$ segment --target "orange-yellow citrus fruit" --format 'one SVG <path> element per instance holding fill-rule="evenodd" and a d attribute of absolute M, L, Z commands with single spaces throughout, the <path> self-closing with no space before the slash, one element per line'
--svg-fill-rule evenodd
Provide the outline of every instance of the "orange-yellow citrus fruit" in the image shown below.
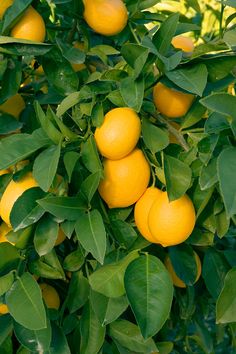
<path fill-rule="evenodd" d="M 1 0 L 0 5 L 0 20 L 2 20 L 4 14 L 7 9 L 12 5 L 14 0 Z"/>
<path fill-rule="evenodd" d="M 153 96 L 154 102 L 158 111 L 162 114 L 168 117 L 173 118 L 179 117 L 185 115 L 189 109 L 194 99 L 194 95 L 177 91 L 173 89 L 166 86 L 160 82 L 155 85 L 153 92 Z"/>
<path fill-rule="evenodd" d="M 146 189 L 146 190 L 139 200 L 136 202 L 134 210 L 134 217 L 135 223 L 138 229 L 142 236 L 148 240 L 150 242 L 154 242 L 155 244 L 155 239 L 152 235 L 149 229 L 148 222 L 148 217 L 151 207 L 156 200 L 158 199 L 162 192 L 162 191 L 155 187 L 150 187 Z"/>
<path fill-rule="evenodd" d="M 95 138 L 97 145 L 98 149 L 103 156 L 110 159 L 114 160 L 123 158 L 131 152 L 135 147 L 137 143 L 140 136 L 141 130 L 141 123 L 139 117 L 133 109 L 125 107 L 123 108 L 116 108 L 109 111 L 105 116 L 103 124 L 100 127 L 96 128 L 95 134 Z"/>
<path fill-rule="evenodd" d="M 2 176 L 2 175 L 10 173 L 11 172 L 7 169 L 2 169 L 4 170 L 0 170 L 0 176 Z"/>
<path fill-rule="evenodd" d="M 87 23 L 94 31 L 98 33 L 106 36 L 110 36 L 115 35 L 121 32 L 125 27 L 127 23 L 128 17 L 126 6 L 122 0 L 84 0 L 84 18 Z"/>
<path fill-rule="evenodd" d="M 142 151 L 138 149 L 135 149 L 128 155 L 122 159 L 116 160 L 104 159 L 104 179 L 101 181 L 98 189 L 101 196 L 109 206 L 109 208 L 118 208 L 127 207 L 135 203 L 142 195 L 145 191 L 148 185 L 150 177 L 150 167 Z"/>
<path fill-rule="evenodd" d="M 9 310 L 6 304 L 0 304 L 0 315 L 3 315 L 8 313 L 9 311 Z"/>
<path fill-rule="evenodd" d="M 13 206 L 17 199 L 27 190 L 33 187 L 39 186 L 38 185 L 38 184 L 34 178 L 33 179 L 32 173 L 27 173 L 23 178 L 16 182 L 12 179 L 10 182 L 7 186 L 2 196 L 0 203 L 0 215 L 3 221 L 9 226 L 11 226 L 10 221 L 10 214 Z"/>
<path fill-rule="evenodd" d="M 160 243 L 163 247 L 170 246 L 179 244 L 183 242 L 189 237 L 192 232 L 195 225 L 196 217 L 194 207 L 192 202 L 190 198 L 186 195 L 183 196 L 176 200 L 170 202 L 168 198 L 167 192 L 163 192 L 159 197 L 153 204 L 150 210 L 148 218 L 148 223 L 151 234 L 156 239 L 156 243 Z"/>
<path fill-rule="evenodd" d="M 164 262 L 166 267 L 170 274 L 174 285 L 177 287 L 184 288 L 186 288 L 186 285 L 183 280 L 180 279 L 177 275 L 175 271 L 169 256 L 167 256 Z M 197 267 L 197 275 L 195 280 L 195 284 L 197 282 L 200 277 L 201 273 L 201 262 L 199 257 L 197 253 L 194 250 L 194 254 Z"/>
<path fill-rule="evenodd" d="M 28 8 L 20 19 L 12 29 L 11 32 L 11 36 L 15 38 L 21 39 L 32 40 L 30 41 L 42 42 L 45 40 L 46 30 L 44 21 L 41 15 L 31 6 L 28 7 Z"/>
<path fill-rule="evenodd" d="M 39 285 L 41 289 L 43 299 L 47 307 L 53 309 L 58 309 L 60 306 L 60 299 L 58 293 L 55 288 L 48 284 L 44 283 L 43 283 Z"/>
<path fill-rule="evenodd" d="M 194 44 L 191 38 L 183 36 L 184 35 L 178 35 L 173 38 L 171 44 L 177 49 L 181 49 L 183 52 L 191 54 L 193 52 L 194 48 Z"/>
<path fill-rule="evenodd" d="M 65 234 L 61 228 L 59 228 L 58 236 L 55 243 L 55 246 L 59 245 L 66 239 L 66 235 Z"/>
<path fill-rule="evenodd" d="M 0 112 L 7 113 L 13 116 L 17 119 L 18 119 L 21 113 L 25 108 L 25 103 L 21 95 L 20 94 L 16 94 L 8 99 L 7 101 L 0 105 Z"/>
<path fill-rule="evenodd" d="M 6 235 L 12 230 L 7 224 L 3 222 L 0 226 L 0 243 L 5 242 L 9 242 L 7 238 Z M 13 243 L 10 242 L 12 245 Z"/>

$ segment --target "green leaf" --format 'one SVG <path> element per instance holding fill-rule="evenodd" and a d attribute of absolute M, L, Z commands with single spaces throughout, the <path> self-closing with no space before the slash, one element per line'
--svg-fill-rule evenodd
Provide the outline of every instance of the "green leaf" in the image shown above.
<path fill-rule="evenodd" d="M 225 277 L 229 269 L 229 266 L 224 257 L 223 254 L 216 250 L 212 248 L 210 248 L 205 254 L 203 263 L 202 274 L 204 280 L 207 288 L 213 298 L 216 299 L 219 295 L 223 287 Z"/>
<path fill-rule="evenodd" d="M 34 330 L 28 329 L 16 322 L 14 322 L 14 333 L 18 341 L 28 349 L 33 352 L 40 352 L 48 350 L 50 345 L 51 339 L 51 326 L 49 320 L 47 322 L 47 327 L 43 329 L 39 330 Z"/>
<path fill-rule="evenodd" d="M 60 219 L 75 220 L 77 220 L 80 215 L 81 215 L 81 211 L 86 210 L 86 206 L 83 199 L 80 197 L 67 197 L 61 196 L 63 197 L 48 197 L 37 201 L 40 206 L 45 210 Z"/>
<path fill-rule="evenodd" d="M 189 92 L 197 95 L 202 96 L 204 90 L 206 86 L 207 82 L 208 71 L 207 70 L 206 65 L 202 64 L 198 64 L 194 66 L 191 66 L 191 68 L 187 68 L 177 69 L 173 71 L 167 72 L 165 73 L 169 80 L 170 80 L 176 84 L 176 85 Z"/>
<path fill-rule="evenodd" d="M 120 220 L 119 219 L 115 220 L 112 220 L 110 225 L 112 229 L 113 233 L 114 236 L 119 243 L 119 245 L 123 247 L 123 246 L 127 248 L 131 247 L 133 243 L 134 243 L 138 236 L 136 232 L 130 223 L 123 221 L 125 220 Z"/>
<path fill-rule="evenodd" d="M 132 323 L 126 320 L 120 319 L 114 322 L 109 325 L 109 334 L 111 337 L 125 348 L 129 349 L 131 352 L 140 353 L 154 353 L 159 352 L 152 338 L 144 339 L 140 331 L 139 327 Z"/>
<path fill-rule="evenodd" d="M 22 134 L 24 133 L 12 135 L 1 140 L 0 143 L 0 154 L 1 158 L 0 165 L 0 169 L 4 169 L 16 164 L 18 162 L 23 160 L 28 157 L 36 151 L 41 148 L 51 143 L 44 134 L 41 129 L 34 131 L 31 135 L 27 134 Z"/>
<path fill-rule="evenodd" d="M 166 183 L 167 191 L 169 200 L 172 201 L 177 199 L 184 195 L 189 188 L 191 184 L 192 172 L 189 166 L 185 163 L 171 156 L 165 155 L 164 158 L 164 168 Z"/>
<path fill-rule="evenodd" d="M 126 310 L 128 306 L 128 302 L 126 296 L 123 296 L 115 298 L 109 298 L 101 294 L 94 291 L 91 291 L 90 296 L 91 306 L 92 304 L 93 309 L 99 320 L 102 326 L 104 326 L 114 321 Z"/>
<path fill-rule="evenodd" d="M 57 145 L 63 140 L 63 136 L 60 131 L 56 128 L 49 118 L 50 117 L 46 116 L 41 107 L 38 101 L 35 101 L 34 104 L 36 115 L 42 127 L 42 128 L 49 138 Z"/>
<path fill-rule="evenodd" d="M 150 123 L 147 119 L 143 119 L 142 124 L 142 134 L 144 142 L 148 149 L 154 154 L 159 151 L 163 150 L 169 143 L 169 140 L 168 133 L 165 131 Z"/>
<path fill-rule="evenodd" d="M 5 242 L 0 244 L 0 274 L 1 276 L 7 274 L 12 270 L 17 269 L 18 264 L 20 260 L 20 255 L 15 247 L 9 243 L 8 243 Z"/>
<path fill-rule="evenodd" d="M 68 254 L 64 260 L 63 264 L 63 268 L 68 271 L 74 272 L 77 271 L 83 266 L 85 259 L 84 255 L 80 247 L 78 247 L 78 249 Z"/>
<path fill-rule="evenodd" d="M 36 252 L 41 256 L 46 254 L 50 252 L 53 248 L 55 244 L 57 237 L 58 237 L 59 227 L 58 223 L 53 220 L 50 216 L 51 215 L 45 215 L 38 223 L 36 227 L 34 238 L 34 244 Z"/>
<path fill-rule="evenodd" d="M 81 344 L 79 353 L 82 354 L 92 354 L 90 353 L 96 354 L 98 353 L 104 341 L 105 336 L 106 328 L 101 325 L 90 304 L 88 302 L 87 304 L 83 310 L 82 316 L 80 322 Z"/>
<path fill-rule="evenodd" d="M 96 127 L 100 127 L 102 124 L 104 120 L 104 112 L 102 103 L 99 103 L 99 102 L 93 107 L 92 114 L 92 121 L 94 126 Z"/>
<path fill-rule="evenodd" d="M 182 130 L 190 127 L 194 125 L 201 120 L 203 116 L 206 111 L 206 108 L 200 104 L 198 100 L 196 100 L 192 105 L 189 110 L 184 117 L 181 127 Z"/>
<path fill-rule="evenodd" d="M 93 136 L 91 135 L 86 142 L 82 145 L 81 154 L 83 162 L 87 169 L 92 173 L 99 171 L 102 171 L 102 166 L 101 162 L 99 158 L 98 152 L 97 150 L 95 141 Z"/>
<path fill-rule="evenodd" d="M 64 334 L 62 329 L 59 327 L 53 322 L 52 323 L 52 339 L 51 341 L 49 350 L 45 351 L 44 354 L 71 354 L 67 340 L 65 334 Z"/>
<path fill-rule="evenodd" d="M 217 159 L 212 159 L 207 166 L 203 166 L 201 170 L 200 175 L 199 182 L 201 190 L 205 190 L 211 187 L 216 184 L 218 180 L 217 171 Z"/>
<path fill-rule="evenodd" d="M 45 193 L 38 187 L 34 187 L 27 190 L 18 198 L 14 204 L 10 214 L 10 221 L 12 226 L 15 231 L 22 229 L 34 223 L 40 219 L 44 213 L 44 211 L 37 203 L 37 199 L 44 197 Z"/>
<path fill-rule="evenodd" d="M 120 84 L 120 89 L 121 95 L 126 105 L 131 108 L 138 112 L 140 111 L 142 105 L 144 94 L 144 81 L 143 77 L 140 78 L 135 80 L 133 77 L 128 77 L 124 79 L 123 79 Z"/>
<path fill-rule="evenodd" d="M 14 281 L 14 276 L 13 272 L 9 272 L 9 273 L 5 275 L 0 277 L 0 296 L 4 295 L 10 288 L 12 285 Z"/>
<path fill-rule="evenodd" d="M 21 62 L 16 59 L 13 59 L 13 58 L 8 60 L 8 66 L 5 72 L 4 73 L 3 78 L 1 82 L 0 99 L 0 104 L 1 104 L 9 98 L 16 94 L 17 94 L 21 82 L 22 74 L 22 69 Z"/>
<path fill-rule="evenodd" d="M 189 245 L 185 244 L 181 244 L 177 246 L 173 246 L 169 248 L 169 254 L 171 261 L 172 264 L 176 274 L 186 285 L 193 285 L 195 282 L 197 275 L 197 264 L 195 258 L 195 256 L 193 250 Z"/>
<path fill-rule="evenodd" d="M 99 185 L 101 178 L 101 171 L 98 171 L 88 176 L 82 183 L 80 189 L 81 187 L 81 193 L 84 195 L 88 202 L 92 202 L 91 201 Z"/>
<path fill-rule="evenodd" d="M 159 53 L 165 56 L 167 54 L 171 44 L 172 39 L 176 32 L 177 26 L 179 19 L 179 13 L 174 13 L 167 17 L 167 18 L 162 24 L 158 31 L 156 33 L 153 38 L 153 41 Z"/>
<path fill-rule="evenodd" d="M 80 92 L 73 92 L 61 101 L 57 108 L 57 113 L 58 117 L 60 117 L 68 110 L 72 107 L 76 105 L 80 100 Z"/>
<path fill-rule="evenodd" d="M 216 305 L 216 322 L 217 324 L 222 323 L 229 323 L 236 322 L 236 290 L 235 286 L 232 285 L 235 284 L 236 278 L 236 268 L 233 268 L 226 274 L 224 282 L 223 288 L 217 300 Z"/>
<path fill-rule="evenodd" d="M 23 0 L 21 1 L 14 1 L 12 5 L 8 8 L 6 13 L 4 16 L 4 20 L 2 30 L 2 34 L 7 33 L 12 26 L 19 20 L 19 18 L 24 12 L 30 4 L 31 4 L 32 0 Z"/>
<path fill-rule="evenodd" d="M 115 297 L 119 297 L 125 294 L 124 281 L 124 277 L 125 271 L 129 263 L 139 256 L 137 250 L 131 252 L 124 258 L 117 262 L 105 265 L 97 270 L 89 276 L 89 281 L 90 285 L 93 290 L 111 298 Z"/>
<path fill-rule="evenodd" d="M 88 299 L 89 295 L 89 284 L 87 278 L 84 277 L 82 271 L 78 272 L 74 272 L 71 279 L 69 288 L 66 300 L 66 303 L 70 313 L 72 313 L 84 306 Z"/>
<path fill-rule="evenodd" d="M 230 217 L 236 214 L 236 185 L 234 181 L 236 170 L 236 147 L 231 147 L 222 151 L 219 156 L 217 160 L 217 173 L 220 185 L 220 189 L 223 199 L 228 217 Z"/>
<path fill-rule="evenodd" d="M 0 112 L 0 134 L 8 134 L 12 133 L 18 129 L 21 129 L 23 125 L 23 124 L 15 119 L 15 118 L 8 114 Z"/>
<path fill-rule="evenodd" d="M 225 31 L 223 38 L 224 42 L 230 47 L 235 47 L 236 45 L 236 30 L 234 29 L 230 29 L 232 30 Z"/>
<path fill-rule="evenodd" d="M 28 273 L 24 273 L 21 277 L 16 280 L 11 288 L 6 295 L 6 302 L 10 313 L 15 320 L 20 324 L 29 329 L 34 330 L 38 330 L 46 328 L 46 314 L 42 299 L 41 291 L 35 279 Z"/>
<path fill-rule="evenodd" d="M 70 183 L 71 181 L 72 174 L 76 165 L 76 164 L 80 157 L 80 154 L 74 151 L 70 151 L 66 153 L 65 154 L 63 158 L 64 164 L 68 175 L 69 181 Z"/>
<path fill-rule="evenodd" d="M 205 62 L 207 66 L 208 71 L 210 80 L 214 82 L 215 82 L 224 78 L 231 73 L 234 68 L 236 64 L 236 58 L 233 56 L 225 56 L 221 57 L 217 57 Z"/>
<path fill-rule="evenodd" d="M 91 211 L 80 215 L 75 227 L 76 234 L 79 241 L 82 245 L 84 249 L 92 254 L 94 258 L 102 264 L 104 260 L 106 249 L 106 233 L 102 218 L 100 213 L 96 209 Z"/>
<path fill-rule="evenodd" d="M 11 332 L 13 326 L 13 322 L 11 316 L 8 314 L 4 316 L 0 316 L 0 347 L 4 341 L 9 335 Z M 7 352 L 6 354 L 8 354 Z"/>
<path fill-rule="evenodd" d="M 140 45 L 135 44 L 131 43 L 127 43 L 121 47 L 121 53 L 124 58 L 127 62 L 134 70 L 134 77 L 137 78 L 142 71 L 148 57 L 149 51 L 148 49 Z"/>
<path fill-rule="evenodd" d="M 151 255 L 147 254 L 136 259 L 129 264 L 126 270 L 124 280 L 126 292 L 130 305 L 143 336 L 146 339 L 153 336 L 161 329 L 168 317 L 170 312 L 173 296 L 173 286 L 168 272 L 165 267 L 159 259 Z"/>
<path fill-rule="evenodd" d="M 37 156 L 34 162 L 33 169 L 33 175 L 40 187 L 42 189 L 46 192 L 48 191 L 53 182 L 54 178 L 56 174 L 60 156 L 61 146 L 59 145 L 52 145 L 42 152 Z"/>

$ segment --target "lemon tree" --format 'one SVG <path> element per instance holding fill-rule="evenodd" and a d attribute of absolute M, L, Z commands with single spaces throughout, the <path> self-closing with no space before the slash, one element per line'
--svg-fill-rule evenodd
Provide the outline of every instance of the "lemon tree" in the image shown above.
<path fill-rule="evenodd" d="M 198 353 L 202 354 L 235 353 L 236 317 L 236 260 L 236 183 L 236 102 L 235 91 L 236 63 L 235 0 L 199 0 L 172 1 L 162 0 L 1 0 L 0 5 L 0 334 L 0 352 L 8 354 L 52 353 L 70 354 Z"/>

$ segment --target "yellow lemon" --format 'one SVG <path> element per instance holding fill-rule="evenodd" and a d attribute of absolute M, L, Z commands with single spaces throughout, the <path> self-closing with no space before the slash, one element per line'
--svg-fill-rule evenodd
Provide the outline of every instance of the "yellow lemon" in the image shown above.
<path fill-rule="evenodd" d="M 105 116 L 103 124 L 100 127 L 96 128 L 95 135 L 95 139 L 99 150 L 102 155 L 107 158 L 116 160 L 124 157 L 130 153 L 135 147 L 137 143 L 140 136 L 141 130 L 141 123 L 139 117 L 134 110 L 126 107 L 116 108 L 109 111 Z"/>
<path fill-rule="evenodd" d="M 23 15 L 20 19 L 12 29 L 11 32 L 11 36 L 15 38 L 29 40 L 39 42 L 44 42 L 46 34 L 46 30 L 44 21 L 41 15 L 31 6 L 29 6 Z"/>
<path fill-rule="evenodd" d="M 43 283 L 39 285 L 41 289 L 43 299 L 47 307 L 53 309 L 59 309 L 60 305 L 60 298 L 55 288 L 48 284 L 44 283 Z"/>
<path fill-rule="evenodd" d="M 136 202 L 134 210 L 134 217 L 135 223 L 138 229 L 142 236 L 148 240 L 150 242 L 155 242 L 155 238 L 152 235 L 149 229 L 148 222 L 148 216 L 151 208 L 154 202 L 158 199 L 162 192 L 162 191 L 155 187 L 150 187 L 146 189 L 146 190 L 139 200 Z"/>
<path fill-rule="evenodd" d="M 122 0 L 84 0 L 84 18 L 87 23 L 94 31 L 98 33 L 106 36 L 110 36 L 115 35 L 119 33 L 124 29 L 126 25 L 128 20 L 128 16 L 126 6 Z"/>
<path fill-rule="evenodd" d="M 171 43 L 176 49 L 180 49 L 184 52 L 190 54 L 193 52 L 194 48 L 194 44 L 191 38 L 183 36 L 184 35 L 178 35 L 173 38 Z"/>
<path fill-rule="evenodd" d="M 27 173 L 23 178 L 16 182 L 12 179 L 10 182 L 7 186 L 2 196 L 0 203 L 0 215 L 3 221 L 9 226 L 11 226 L 10 221 L 10 214 L 13 206 L 17 199 L 27 190 L 33 187 L 39 186 L 38 185 L 38 184 L 34 178 L 33 179 L 32 173 Z"/>
<path fill-rule="evenodd" d="M 9 310 L 6 304 L 0 304 L 0 315 L 3 315 L 9 313 Z"/>
<path fill-rule="evenodd" d="M 194 95 L 177 91 L 173 89 L 166 86 L 160 82 L 155 85 L 153 92 L 153 96 L 154 102 L 158 111 L 162 114 L 168 117 L 172 118 L 176 118 L 185 115 L 189 109 L 194 99 Z"/>
<path fill-rule="evenodd" d="M 169 256 L 167 256 L 164 262 L 166 267 L 170 274 L 174 285 L 177 287 L 184 288 L 186 288 L 186 285 L 177 275 L 172 264 Z M 194 283 L 196 283 L 200 277 L 201 273 L 201 262 L 199 257 L 197 253 L 194 251 L 195 260 L 197 265 L 197 275 Z"/>
<path fill-rule="evenodd" d="M 18 119 L 21 113 L 25 108 L 25 103 L 21 95 L 19 94 L 17 94 L 11 97 L 6 101 L 2 104 L 0 106 L 0 110 L 1 112 L 9 114 L 13 116 L 17 119 Z"/>
<path fill-rule="evenodd" d="M 150 177 L 150 167 L 144 155 L 141 150 L 135 149 L 128 155 L 122 159 L 116 160 L 105 159 L 104 164 L 104 179 L 101 181 L 98 189 L 101 196 L 103 198 L 110 208 L 118 208 L 127 207 L 135 203 L 142 195 L 145 191 L 148 185 Z"/>
<path fill-rule="evenodd" d="M 193 230 L 195 225 L 196 217 L 194 207 L 192 202 L 190 198 L 186 195 L 185 195 L 174 201 L 169 201 L 167 194 L 167 192 L 163 192 L 159 197 L 153 204 L 150 210 L 148 218 L 148 223 L 150 231 L 152 235 L 155 239 L 156 243 L 160 243 L 163 247 L 170 246 L 179 244 L 183 242 L 189 237 Z"/>
<path fill-rule="evenodd" d="M 4 14 L 7 9 L 12 5 L 14 0 L 1 0 L 0 5 L 0 20 L 2 20 Z"/>

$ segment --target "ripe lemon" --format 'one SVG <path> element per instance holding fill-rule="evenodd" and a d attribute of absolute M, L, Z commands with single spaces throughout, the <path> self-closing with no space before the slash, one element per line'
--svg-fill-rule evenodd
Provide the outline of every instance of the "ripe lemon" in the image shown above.
<path fill-rule="evenodd" d="M 166 267 L 170 274 L 174 285 L 177 287 L 184 288 L 186 288 L 186 284 L 178 277 L 174 269 L 169 256 L 167 256 L 164 262 Z M 201 274 L 201 262 L 199 257 L 197 253 L 194 251 L 195 260 L 197 265 L 197 275 L 194 283 L 196 283 L 198 280 Z"/>
<path fill-rule="evenodd" d="M 15 38 L 24 39 L 39 42 L 43 42 L 45 38 L 46 32 L 45 24 L 43 19 L 41 15 L 31 6 L 29 6 L 23 15 L 20 19 L 12 29 L 11 32 L 11 36 Z"/>
<path fill-rule="evenodd" d="M 7 101 L 0 105 L 0 110 L 1 112 L 9 114 L 13 116 L 17 119 L 18 119 L 21 113 L 25 108 L 25 103 L 21 95 L 20 94 L 16 94 L 8 99 Z"/>
<path fill-rule="evenodd" d="M 28 173 L 20 180 L 16 182 L 12 180 L 10 182 L 7 186 L 2 196 L 0 203 L 0 215 L 3 221 L 9 226 L 11 226 L 10 221 L 10 214 L 13 206 L 17 199 L 27 190 L 33 187 L 39 186 L 38 185 L 38 184 L 34 178 L 33 179 L 32 173 Z"/>
<path fill-rule="evenodd" d="M 134 210 L 134 217 L 135 223 L 139 231 L 142 235 L 145 238 L 150 242 L 154 242 L 155 244 L 155 239 L 152 235 L 149 229 L 148 222 L 148 216 L 152 205 L 153 205 L 154 201 L 158 200 L 159 197 L 162 193 L 162 191 L 155 187 L 150 187 L 146 189 L 146 190 L 139 200 L 136 202 Z"/>
<path fill-rule="evenodd" d="M 153 96 L 154 102 L 158 111 L 162 114 L 168 117 L 173 118 L 179 117 L 185 115 L 189 109 L 194 99 L 194 95 L 177 91 L 173 89 L 166 86 L 160 82 L 154 86 Z"/>
<path fill-rule="evenodd" d="M 6 304 L 0 304 L 0 315 L 3 315 L 9 313 L 9 310 Z"/>
<path fill-rule="evenodd" d="M 119 160 L 114 160 L 106 159 L 104 162 L 104 172 L 105 176 L 103 180 L 101 181 L 98 189 L 101 196 L 103 198 L 110 208 L 118 208 L 127 207 L 135 203 L 142 195 L 145 191 L 148 185 L 150 177 L 150 170 L 149 165 L 144 155 L 141 150 L 135 149 L 127 156 Z"/>
<path fill-rule="evenodd" d="M 173 38 L 171 43 L 175 48 L 180 49 L 184 52 L 189 54 L 193 54 L 192 53 L 194 49 L 194 44 L 191 38 L 183 36 L 184 35 L 178 35 Z"/>
<path fill-rule="evenodd" d="M 9 242 L 7 238 L 6 235 L 12 230 L 7 224 L 3 222 L 0 226 L 0 243 L 5 242 Z M 13 243 L 10 242 L 12 245 Z"/>
<path fill-rule="evenodd" d="M 141 123 L 139 117 L 134 110 L 126 107 L 124 108 L 116 108 L 109 111 L 105 116 L 104 121 L 101 127 L 96 128 L 95 135 L 95 139 L 99 150 L 101 154 L 107 158 L 115 160 L 120 159 L 124 157 L 130 153 L 135 147 L 137 143 L 140 136 L 141 130 Z"/>
<path fill-rule="evenodd" d="M 61 228 L 59 228 L 58 236 L 55 243 L 55 246 L 59 245 L 66 239 L 66 235 L 65 234 Z"/>
<path fill-rule="evenodd" d="M 7 169 L 2 169 L 4 170 L 0 170 L 0 176 L 2 176 L 2 175 L 10 173 L 11 172 Z"/>
<path fill-rule="evenodd" d="M 125 5 L 122 0 L 84 0 L 84 18 L 87 23 L 94 31 L 98 33 L 106 36 L 110 36 L 115 35 L 121 32 L 125 27 L 127 23 L 128 17 L 127 10 Z"/>
<path fill-rule="evenodd" d="M 163 192 L 159 197 L 153 204 L 150 210 L 148 218 L 148 223 L 152 236 L 156 239 L 156 243 L 160 243 L 163 247 L 176 245 L 185 241 L 189 237 L 192 232 L 195 225 L 196 216 L 193 204 L 189 197 L 185 195 L 174 201 L 169 202 L 167 192 Z"/>
<path fill-rule="evenodd" d="M 39 285 L 41 289 L 43 299 L 47 307 L 53 309 L 58 309 L 60 306 L 60 299 L 58 293 L 55 288 L 48 284 L 44 283 L 43 283 Z"/>
<path fill-rule="evenodd" d="M 7 9 L 12 5 L 14 0 L 1 0 L 0 5 L 0 20 L 2 20 L 4 14 Z"/>

